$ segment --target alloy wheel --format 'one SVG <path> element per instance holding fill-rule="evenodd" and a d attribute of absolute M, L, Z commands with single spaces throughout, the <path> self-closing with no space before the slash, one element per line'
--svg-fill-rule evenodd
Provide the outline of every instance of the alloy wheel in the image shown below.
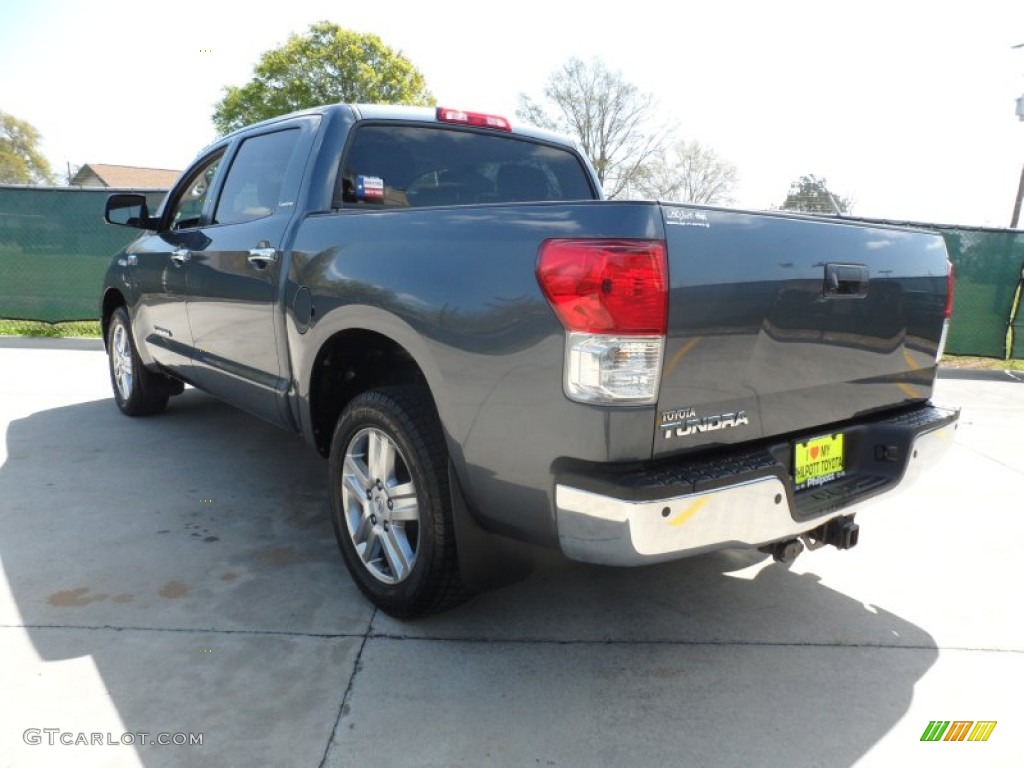
<path fill-rule="evenodd" d="M 407 578 L 416 562 L 419 546 L 420 520 L 418 496 L 406 459 L 397 445 L 385 432 L 375 428 L 365 428 L 355 433 L 346 447 L 342 473 L 342 501 L 348 534 L 363 565 L 374 578 L 385 584 L 396 584 Z"/>

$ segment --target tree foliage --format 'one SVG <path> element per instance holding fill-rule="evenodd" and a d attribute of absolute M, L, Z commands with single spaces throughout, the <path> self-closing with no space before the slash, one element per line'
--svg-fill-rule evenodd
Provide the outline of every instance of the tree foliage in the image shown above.
<path fill-rule="evenodd" d="M 387 46 L 376 35 L 353 32 L 327 21 L 312 24 L 305 35 L 291 35 L 283 46 L 264 52 L 255 67 L 253 79 L 243 87 L 229 86 L 215 108 L 213 121 L 218 131 L 223 134 L 252 123 L 297 110 L 336 102 L 432 105 L 436 102 L 426 86 L 424 77 L 406 57 Z"/>
<path fill-rule="evenodd" d="M 812 175 L 802 176 L 790 185 L 789 192 L 780 209 L 813 213 L 840 214 L 848 213 L 852 210 L 853 200 L 835 194 L 829 190 L 826 179 Z"/>
<path fill-rule="evenodd" d="M 738 177 L 735 165 L 719 156 L 711 148 L 694 141 L 681 140 L 655 153 L 641 170 L 635 188 L 641 197 L 707 205 L 724 204 L 731 202 L 731 193 Z"/>
<path fill-rule="evenodd" d="M 636 184 L 644 166 L 665 142 L 666 131 L 653 125 L 653 98 L 622 78 L 621 73 L 609 71 L 601 61 L 596 59 L 588 64 L 576 58 L 570 58 L 562 67 L 551 75 L 543 91 L 544 101 L 538 102 L 521 93 L 516 116 L 538 126 L 574 136 L 594 167 L 609 198 L 620 197 Z"/>
<path fill-rule="evenodd" d="M 53 176 L 49 163 L 37 148 L 41 138 L 38 131 L 30 124 L 0 110 L 0 183 L 25 184 L 53 184 Z"/>

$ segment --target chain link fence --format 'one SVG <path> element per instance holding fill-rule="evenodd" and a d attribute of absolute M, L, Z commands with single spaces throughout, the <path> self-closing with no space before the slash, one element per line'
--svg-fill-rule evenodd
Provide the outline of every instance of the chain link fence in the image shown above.
<path fill-rule="evenodd" d="M 135 238 L 137 231 L 105 224 L 103 212 L 108 194 L 121 191 L 135 191 L 146 195 L 153 211 L 167 190 L 124 190 L 104 188 L 55 188 L 0 185 L 0 318 L 56 322 L 98 319 L 103 278 L 112 256 Z"/>
<path fill-rule="evenodd" d="M 134 238 L 134 231 L 104 224 L 103 207 L 108 193 L 129 190 L 0 186 L 0 318 L 52 322 L 98 319 L 102 280 L 111 257 Z M 857 219 L 873 223 L 904 224 L 931 229 L 943 234 L 957 277 L 952 323 L 946 349 L 949 354 L 1024 359 L 1024 312 L 1020 311 L 1024 264 L 1024 231 L 958 227 L 923 223 Z M 165 190 L 134 190 L 147 194 L 151 210 L 156 210 Z"/>

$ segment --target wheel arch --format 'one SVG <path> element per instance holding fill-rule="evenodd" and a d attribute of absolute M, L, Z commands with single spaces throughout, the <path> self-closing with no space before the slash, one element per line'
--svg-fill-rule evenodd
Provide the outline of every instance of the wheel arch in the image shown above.
<path fill-rule="evenodd" d="M 108 288 L 103 295 L 101 305 L 101 333 L 105 345 L 111 318 L 118 307 L 127 307 L 127 301 L 124 295 L 116 288 Z"/>
<path fill-rule="evenodd" d="M 389 323 L 367 322 L 365 316 L 357 322 L 333 323 L 329 331 L 320 328 L 315 345 L 309 344 L 308 372 L 303 378 L 304 406 L 302 420 L 310 441 L 322 455 L 328 455 L 334 426 L 345 405 L 361 393 L 376 387 L 400 384 L 421 383 L 444 426 L 444 406 L 437 396 L 441 389 L 441 375 L 423 341 L 412 328 L 394 316 L 388 315 Z"/>

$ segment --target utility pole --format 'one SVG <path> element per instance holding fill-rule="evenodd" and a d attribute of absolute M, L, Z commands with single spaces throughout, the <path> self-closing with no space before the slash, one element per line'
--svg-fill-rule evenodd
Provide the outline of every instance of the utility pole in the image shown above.
<path fill-rule="evenodd" d="M 1019 221 L 1022 204 L 1022 200 L 1024 200 L 1024 168 L 1022 168 L 1021 175 L 1010 225 L 1010 229 L 1016 229 Z"/>

